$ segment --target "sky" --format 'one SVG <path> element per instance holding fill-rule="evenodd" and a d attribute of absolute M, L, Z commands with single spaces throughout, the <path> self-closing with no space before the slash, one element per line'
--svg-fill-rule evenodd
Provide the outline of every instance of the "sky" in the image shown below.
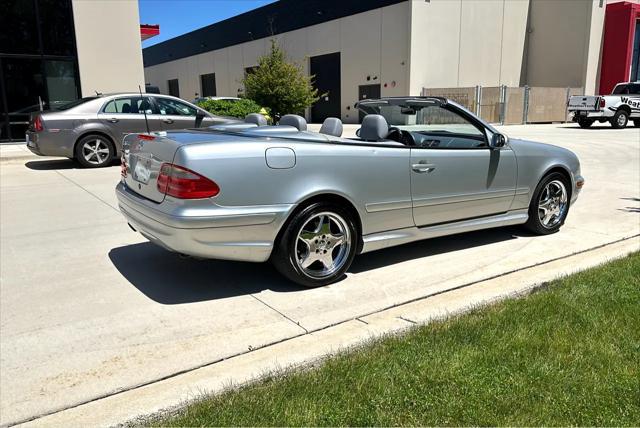
<path fill-rule="evenodd" d="M 276 0 L 139 0 L 140 24 L 160 24 L 160 35 L 143 42 L 142 47 L 147 47 L 200 28 L 257 8 L 275 1 Z"/>

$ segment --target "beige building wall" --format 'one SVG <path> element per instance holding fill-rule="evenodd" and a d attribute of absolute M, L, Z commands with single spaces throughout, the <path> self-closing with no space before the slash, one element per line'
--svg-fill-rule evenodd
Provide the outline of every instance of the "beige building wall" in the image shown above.
<path fill-rule="evenodd" d="M 352 108 L 358 99 L 358 86 L 380 83 L 382 96 L 404 95 L 408 90 L 408 65 L 410 1 L 323 23 L 273 37 L 285 51 L 290 59 L 300 64 L 305 73 L 309 72 L 310 57 L 337 52 L 341 52 L 341 119 L 346 122 L 358 122 L 358 113 Z M 268 52 L 272 37 L 253 41 L 145 68 L 145 78 L 147 83 L 158 86 L 162 93 L 168 93 L 168 80 L 178 78 L 181 99 L 191 100 L 201 93 L 200 74 L 216 73 L 217 96 L 237 96 L 242 89 L 241 83 L 245 68 L 257 65 L 258 58 Z"/>
<path fill-rule="evenodd" d="M 142 56 L 138 4 L 137 0 L 72 0 L 77 46 L 80 80 L 83 96 L 93 95 L 97 91 L 103 93 L 129 91 L 137 91 L 140 84 L 144 90 L 144 76 Z"/>
<path fill-rule="evenodd" d="M 411 0 L 410 81 L 410 95 L 419 95 L 424 87 L 432 88 L 449 87 L 514 85 L 518 85 L 520 78 L 529 0 L 484 0 L 480 1 L 460 0 Z"/>
<path fill-rule="evenodd" d="M 525 68 L 521 83 L 531 86 L 570 87 L 584 87 L 586 93 L 594 94 L 597 86 L 601 46 L 602 42 L 605 10 L 606 3 L 599 0 L 531 0 L 526 48 Z"/>

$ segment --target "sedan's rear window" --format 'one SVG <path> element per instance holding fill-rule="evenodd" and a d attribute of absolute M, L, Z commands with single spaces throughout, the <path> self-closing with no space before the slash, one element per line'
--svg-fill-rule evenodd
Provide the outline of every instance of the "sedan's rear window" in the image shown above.
<path fill-rule="evenodd" d="M 86 97 L 58 106 L 54 107 L 55 110 L 63 111 L 68 110 L 75 107 L 98 98 L 99 97 Z"/>

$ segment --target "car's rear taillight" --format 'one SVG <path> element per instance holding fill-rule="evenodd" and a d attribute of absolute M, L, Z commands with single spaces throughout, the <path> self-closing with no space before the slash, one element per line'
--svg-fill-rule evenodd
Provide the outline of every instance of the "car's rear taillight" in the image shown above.
<path fill-rule="evenodd" d="M 219 194 L 220 189 L 215 182 L 188 169 L 172 164 L 164 163 L 161 168 L 157 183 L 158 192 L 181 199 L 200 199 L 213 197 Z"/>
<path fill-rule="evenodd" d="M 40 115 L 36 116 L 33 123 L 34 129 L 37 132 L 43 131 L 44 129 L 42 119 Z"/>
<path fill-rule="evenodd" d="M 599 100 L 599 108 L 602 109 L 604 108 L 606 104 L 606 100 L 605 99 L 601 97 Z"/>

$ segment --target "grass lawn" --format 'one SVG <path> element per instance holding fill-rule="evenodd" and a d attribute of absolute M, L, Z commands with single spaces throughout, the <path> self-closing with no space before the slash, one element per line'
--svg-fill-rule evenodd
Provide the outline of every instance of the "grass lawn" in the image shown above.
<path fill-rule="evenodd" d="M 640 252 L 623 259 L 553 282 L 548 288 L 522 299 L 505 301 L 452 319 L 419 327 L 404 335 L 377 340 L 361 348 L 329 359 L 316 368 L 272 377 L 251 385 L 196 402 L 172 417 L 147 422 L 154 425 L 194 426 L 207 425 L 219 426 L 294 425 L 316 426 L 465 425 L 523 425 L 640 426 Z"/>

